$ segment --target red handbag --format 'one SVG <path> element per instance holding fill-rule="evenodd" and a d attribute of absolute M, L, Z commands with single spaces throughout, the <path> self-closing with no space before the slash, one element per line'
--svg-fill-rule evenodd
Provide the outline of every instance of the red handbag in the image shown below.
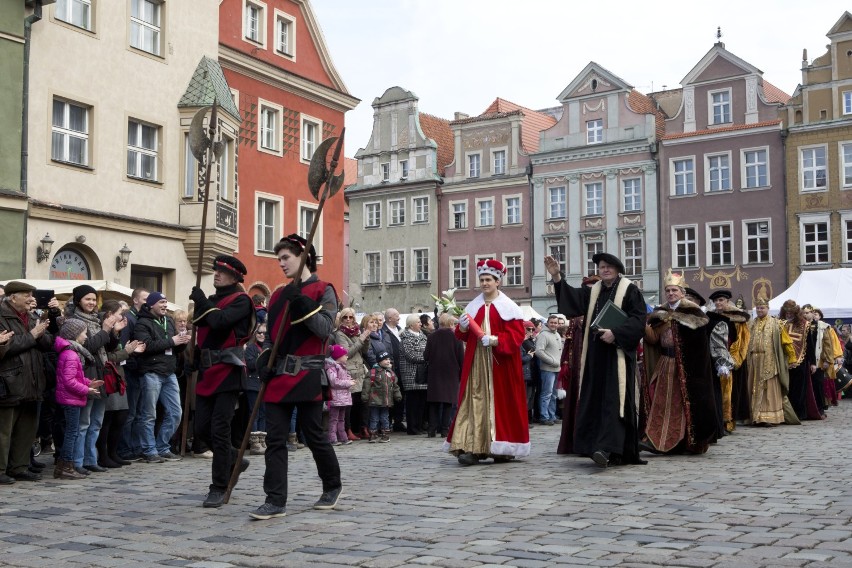
<path fill-rule="evenodd" d="M 124 379 L 119 372 L 117 366 L 111 360 L 104 363 L 104 386 L 106 394 L 109 395 L 118 393 L 119 394 L 124 395 L 126 390 L 126 384 Z"/>

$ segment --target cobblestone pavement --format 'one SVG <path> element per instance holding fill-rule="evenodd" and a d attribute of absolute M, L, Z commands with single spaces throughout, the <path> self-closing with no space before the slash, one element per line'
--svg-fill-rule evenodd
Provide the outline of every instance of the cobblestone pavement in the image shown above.
<path fill-rule="evenodd" d="M 357 566 L 368 567 L 427 566 L 458 567 L 492 565 L 530 567 L 562 565 L 731 567 L 784 566 L 852 566 L 852 435 L 852 402 L 845 400 L 822 422 L 809 422 L 800 427 L 740 428 L 702 456 L 648 456 L 649 465 L 600 470 L 589 459 L 555 454 L 559 426 L 532 428 L 532 456 L 519 462 L 463 468 L 440 450 L 440 440 L 394 434 L 390 444 L 355 443 L 339 449 L 345 492 L 336 511 L 312 510 L 321 487 L 307 448 L 291 454 L 290 498 L 285 518 L 252 522 L 247 513 L 263 502 L 262 483 L 263 459 L 255 457 L 227 506 L 217 510 L 201 508 L 209 477 L 210 461 L 199 458 L 164 464 L 137 464 L 81 481 L 46 481 L 0 487 L 0 566 L 183 566 L 207 568 L 238 566 Z"/>

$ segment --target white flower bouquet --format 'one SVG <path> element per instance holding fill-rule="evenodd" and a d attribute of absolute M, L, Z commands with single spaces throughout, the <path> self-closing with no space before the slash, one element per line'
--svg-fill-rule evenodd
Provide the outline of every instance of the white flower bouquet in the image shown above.
<path fill-rule="evenodd" d="M 448 313 L 458 318 L 465 310 L 456 304 L 454 297 L 456 290 L 455 288 L 442 292 L 442 296 L 438 297 L 434 295 L 431 295 L 434 301 L 439 314 L 444 313 Z"/>

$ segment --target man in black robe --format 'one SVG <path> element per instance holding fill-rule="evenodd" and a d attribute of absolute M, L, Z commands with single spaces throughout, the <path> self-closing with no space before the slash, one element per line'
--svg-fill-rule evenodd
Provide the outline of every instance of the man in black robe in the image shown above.
<path fill-rule="evenodd" d="M 565 282 L 557 261 L 549 256 L 545 257 L 545 267 L 552 277 L 559 312 L 569 317 L 586 316 L 584 327 L 580 367 L 579 399 L 575 421 L 574 440 L 574 453 L 589 456 L 601 467 L 618 464 L 639 463 L 639 438 L 635 375 L 636 349 L 643 334 L 646 317 L 646 304 L 638 287 L 623 276 L 624 266 L 618 258 L 608 253 L 599 253 L 593 256 L 601 281 L 590 287 L 574 287 Z M 626 320 L 611 328 L 592 328 L 592 324 L 609 300 L 626 314 Z"/>

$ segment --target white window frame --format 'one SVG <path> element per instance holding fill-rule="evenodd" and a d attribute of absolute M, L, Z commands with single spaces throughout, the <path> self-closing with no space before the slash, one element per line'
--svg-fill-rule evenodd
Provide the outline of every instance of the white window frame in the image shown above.
<path fill-rule="evenodd" d="M 465 156 L 468 178 L 479 178 L 482 174 L 482 151 L 476 152 L 466 153 Z"/>
<path fill-rule="evenodd" d="M 296 61 L 296 30 L 297 20 L 295 16 L 275 8 L 274 13 L 274 53 L 290 61 Z M 282 50 L 281 33 L 281 27 L 282 23 L 286 23 L 288 27 L 286 42 L 286 49 Z"/>
<path fill-rule="evenodd" d="M 363 203 L 364 229 L 377 229 L 382 227 L 382 201 L 373 201 Z M 376 207 L 374 215 L 372 213 L 372 209 L 374 205 Z M 375 218 L 376 222 L 375 224 L 371 224 L 372 218 Z"/>
<path fill-rule="evenodd" d="M 91 131 L 93 108 L 89 105 L 75 101 L 54 96 L 51 107 L 51 160 L 60 163 L 74 166 L 91 167 Z M 83 110 L 84 121 L 83 130 L 76 130 L 70 127 L 70 114 L 71 106 Z M 72 138 L 80 140 L 83 152 L 82 161 L 72 161 L 70 153 L 70 142 Z M 54 125 L 54 108 L 57 103 L 61 103 L 63 108 L 61 125 Z M 53 137 L 59 135 L 62 141 L 61 156 L 57 158 L 56 145 Z"/>
<path fill-rule="evenodd" d="M 267 39 L 267 16 L 268 12 L 266 3 L 259 0 L 244 0 L 242 7 L 242 40 L 248 43 L 266 49 Z M 248 18 L 250 5 L 258 10 L 257 21 L 257 38 L 252 38 L 249 34 Z"/>
<path fill-rule="evenodd" d="M 670 158 L 669 164 L 670 174 L 670 195 L 674 197 L 684 197 L 696 194 L 695 179 L 695 164 L 696 166 L 695 155 L 691 156 L 681 156 Z M 681 172 L 677 172 L 677 164 L 683 162 L 691 162 L 691 169 L 685 170 Z M 680 194 L 677 189 L 678 179 L 682 175 L 684 178 L 685 191 Z M 691 182 L 691 192 L 689 187 Z"/>
<path fill-rule="evenodd" d="M 297 204 L 298 206 L 298 234 L 306 239 L 310 231 L 311 226 L 303 226 L 305 219 L 304 212 L 311 209 L 315 215 L 318 210 L 318 204 L 299 200 Z M 320 217 L 313 243 L 317 256 L 317 264 L 320 265 L 322 264 L 323 255 L 324 213 L 320 213 Z"/>
<path fill-rule="evenodd" d="M 198 190 L 198 163 L 191 151 L 189 143 L 189 132 L 184 132 L 184 156 L 182 176 L 183 184 L 182 199 L 194 199 Z"/>
<path fill-rule="evenodd" d="M 734 238 L 735 240 L 733 221 L 705 223 L 705 240 L 706 266 L 715 268 L 719 267 L 734 266 L 736 262 L 735 255 Z M 713 245 L 717 243 L 724 248 L 726 244 L 727 253 L 730 257 L 730 262 L 724 262 L 724 256 L 726 251 L 720 249 L 720 263 L 713 263 Z M 714 237 L 711 232 L 716 228 L 726 228 L 729 232 L 728 237 Z"/>
<path fill-rule="evenodd" d="M 284 200 L 282 196 L 272 194 L 263 192 L 255 192 L 255 236 L 254 249 L 256 253 L 267 254 L 274 255 L 274 247 L 277 242 L 276 237 L 284 232 L 282 231 L 284 220 Z M 262 240 L 260 232 L 261 230 L 261 223 L 264 222 L 264 227 L 271 227 L 267 223 L 268 219 L 261 219 L 261 201 L 274 204 L 274 208 L 271 228 L 272 232 L 270 241 L 268 244 L 269 248 L 262 248 Z"/>
<path fill-rule="evenodd" d="M 450 219 L 449 230 L 464 230 L 469 229 L 468 200 L 458 200 L 454 201 L 449 202 Z M 455 206 L 458 205 L 463 205 L 463 211 L 459 212 L 464 215 L 464 225 L 460 227 L 456 227 L 456 216 L 457 212 Z"/>
<path fill-rule="evenodd" d="M 411 249 L 411 281 L 416 282 L 425 282 L 430 280 L 430 250 L 428 247 L 424 248 L 420 247 Z M 422 269 L 417 266 L 421 263 L 424 265 Z"/>
<path fill-rule="evenodd" d="M 503 224 L 513 226 L 523 224 L 523 203 L 522 194 L 509 194 L 502 197 L 503 203 Z M 514 210 L 515 208 L 517 212 L 513 215 L 514 219 L 510 216 L 510 211 Z M 516 201 L 517 205 L 510 203 L 510 201 Z"/>
<path fill-rule="evenodd" d="M 283 119 L 283 107 L 269 101 L 258 98 L 258 140 L 257 149 L 261 152 L 278 156 L 283 156 L 283 133 L 282 129 Z M 264 120 L 265 110 L 270 112 L 274 115 L 275 122 L 272 126 L 272 138 L 275 146 L 271 148 L 265 146 L 266 141 L 264 135 L 269 130 Z"/>
<path fill-rule="evenodd" d="M 732 88 L 723 89 L 709 90 L 707 94 L 708 114 L 708 125 L 715 126 L 731 124 L 733 122 L 732 115 Z M 717 103 L 713 97 L 717 95 L 725 95 L 726 100 L 721 100 Z M 716 113 L 717 107 L 720 111 L 720 120 L 716 121 Z"/>
<path fill-rule="evenodd" d="M 557 186 L 553 187 L 548 187 L 547 204 L 547 220 L 563 220 L 567 219 L 567 186 Z M 562 196 L 560 200 L 554 200 L 554 192 L 561 189 L 561 194 Z M 558 209 L 561 209 L 561 216 L 559 213 Z"/>
<path fill-rule="evenodd" d="M 519 287 L 524 286 L 524 252 L 510 252 L 502 254 L 502 261 L 506 269 L 506 273 L 503 280 L 504 286 Z M 519 265 L 510 265 L 509 259 L 519 258 Z M 517 277 L 513 280 L 512 273 L 517 273 Z"/>
<path fill-rule="evenodd" d="M 127 167 L 126 174 L 129 179 L 151 182 L 158 182 L 160 171 L 160 146 L 162 138 L 162 127 L 153 123 L 129 117 L 127 136 Z M 141 145 L 142 131 L 146 127 L 154 130 L 153 149 Z M 143 157 L 153 158 L 153 173 L 149 176 L 141 175 Z M 133 157 L 133 165 L 136 173 L 131 173 L 130 169 L 131 161 L 131 153 Z M 135 134 L 133 144 L 129 139 Z"/>
<path fill-rule="evenodd" d="M 495 201 L 493 197 L 487 198 L 475 198 L 476 212 L 476 228 L 495 228 Z M 483 223 L 483 213 L 486 213 L 490 211 L 490 219 L 486 219 L 487 222 Z"/>
<path fill-rule="evenodd" d="M 847 115 L 852 114 L 852 91 L 844 91 L 841 96 L 842 112 L 843 115 Z"/>
<path fill-rule="evenodd" d="M 839 186 L 843 189 L 852 189 L 852 140 L 838 142 L 838 159 L 840 171 L 839 172 Z M 849 157 L 848 161 L 845 151 L 846 147 L 849 147 Z"/>
<path fill-rule="evenodd" d="M 400 178 L 401 181 L 407 180 L 410 174 L 409 165 L 409 160 L 399 160 L 398 164 L 399 168 Z"/>
<path fill-rule="evenodd" d="M 165 2 L 158 0 L 131 0 L 130 25 L 130 47 L 157 57 L 163 57 L 163 48 L 164 44 L 163 37 L 164 33 L 165 7 Z M 133 15 L 133 7 L 136 2 L 140 5 L 149 5 L 154 8 L 156 17 L 156 23 Z M 152 50 L 147 49 L 144 45 L 145 36 L 140 36 L 146 32 L 153 33 Z"/>
<path fill-rule="evenodd" d="M 491 150 L 491 157 L 492 175 L 503 175 L 507 173 L 507 165 L 508 147 L 502 147 L 500 148 L 495 148 Z M 502 155 L 502 161 L 497 159 Z"/>
<path fill-rule="evenodd" d="M 634 213 L 641 212 L 643 206 L 642 183 L 642 177 L 635 177 L 633 178 L 626 178 L 622 180 L 621 187 L 621 204 L 623 213 Z M 632 186 L 635 181 L 635 186 L 631 188 L 631 194 L 628 196 L 627 185 L 630 181 Z M 638 202 L 638 206 L 634 207 L 628 208 L 628 200 L 634 203 Z"/>
<path fill-rule="evenodd" d="M 757 189 L 770 187 L 771 182 L 770 177 L 770 155 L 768 146 L 761 146 L 763 147 L 746 148 L 740 149 L 741 189 Z M 760 152 L 764 152 L 765 161 L 761 162 L 757 162 L 748 163 L 749 154 L 756 154 Z M 756 175 L 757 185 L 749 186 L 749 169 L 758 168 L 758 174 Z M 759 170 L 762 166 L 765 171 L 765 183 L 761 185 Z"/>
<path fill-rule="evenodd" d="M 466 289 L 470 289 L 470 260 L 469 256 L 450 256 L 448 259 L 449 276 L 448 281 L 448 288 Z M 456 268 L 455 264 L 457 261 L 465 263 L 463 267 Z M 463 281 L 456 279 L 456 273 L 458 269 L 460 275 L 463 279 Z"/>
<path fill-rule="evenodd" d="M 766 265 L 772 263 L 772 222 L 771 218 L 756 218 L 754 219 L 743 219 L 741 223 L 742 235 L 742 263 L 744 266 L 751 265 Z M 750 261 L 750 243 L 755 240 L 759 243 L 764 240 L 766 241 L 766 259 L 759 259 L 755 261 Z M 749 234 L 749 226 L 763 223 L 766 223 L 767 229 L 767 233 L 765 236 Z M 758 244 L 758 255 L 760 256 L 760 249 Z"/>
<path fill-rule="evenodd" d="M 58 0 L 54 9 L 54 18 L 66 24 L 88 31 L 93 32 L 93 14 L 96 0 Z M 78 23 L 74 21 L 75 13 L 75 7 L 81 7 L 86 6 L 85 15 L 85 22 L 82 21 Z"/>
<path fill-rule="evenodd" d="M 733 187 L 732 169 L 731 165 L 732 161 L 731 151 L 708 154 L 704 155 L 704 187 L 705 193 L 716 193 L 731 192 Z M 720 175 L 718 182 L 720 186 L 718 189 L 712 189 L 712 175 L 714 171 L 718 171 Z M 725 171 L 727 174 L 727 187 L 721 187 Z M 713 159 L 720 159 L 720 165 L 717 167 L 712 165 Z M 721 161 L 727 162 L 723 167 Z"/>
<path fill-rule="evenodd" d="M 604 183 L 601 181 L 583 183 L 584 216 L 602 216 L 604 212 Z M 589 192 L 597 190 L 591 197 Z M 594 207 L 597 203 L 598 207 Z"/>
<path fill-rule="evenodd" d="M 801 193 L 811 192 L 828 191 L 829 187 L 828 172 L 828 149 L 826 144 L 817 144 L 819 145 L 801 146 L 798 149 L 799 171 L 799 185 Z M 816 165 L 806 168 L 805 165 L 805 152 L 814 152 L 820 149 L 823 151 L 823 157 L 824 163 L 821 167 Z M 814 173 L 814 187 L 809 188 L 805 186 L 806 170 Z M 824 182 L 823 186 L 815 185 L 819 178 L 819 172 L 822 171 Z M 814 153 L 814 161 L 816 164 L 816 156 Z"/>
<path fill-rule="evenodd" d="M 586 271 L 588 275 L 598 275 L 598 268 L 596 263 L 592 260 L 595 255 L 605 250 L 605 244 L 603 240 L 598 240 L 594 241 L 583 241 L 583 252 L 586 265 Z"/>
<path fill-rule="evenodd" d="M 831 226 L 830 213 L 826 212 L 825 213 L 803 214 L 798 214 L 799 226 L 800 252 L 800 264 L 804 266 L 824 266 L 832 263 L 831 238 Z M 825 241 L 814 241 L 810 246 L 806 240 L 805 227 L 809 225 L 817 225 L 824 224 L 826 228 L 826 237 Z M 809 246 L 819 247 L 824 245 L 827 256 L 827 261 L 806 262 Z"/>
<path fill-rule="evenodd" d="M 598 144 L 603 142 L 603 118 L 591 119 L 593 120 L 586 121 L 586 130 L 587 144 Z"/>
<path fill-rule="evenodd" d="M 693 268 L 697 268 L 699 260 L 698 249 L 698 224 L 690 224 L 688 225 L 676 225 L 671 227 L 671 251 L 672 267 L 682 269 Z M 691 255 L 688 251 L 686 257 L 687 264 L 683 265 L 679 264 L 678 246 L 682 244 L 686 246 L 691 246 L 692 250 Z M 692 231 L 692 240 L 678 240 L 678 230 Z M 690 255 L 695 262 L 689 265 Z"/>
<path fill-rule="evenodd" d="M 406 282 L 406 276 L 405 267 L 406 263 L 405 254 L 405 249 L 389 249 L 387 252 L 387 276 L 386 283 L 391 284 L 398 284 Z M 395 259 L 402 259 L 398 269 L 395 265 Z"/>
<path fill-rule="evenodd" d="M 388 182 L 390 179 L 390 165 L 389 161 L 384 163 L 380 163 L 381 177 L 381 182 Z"/>
<path fill-rule="evenodd" d="M 220 199 L 233 203 L 235 201 L 236 193 L 232 191 L 232 187 L 235 181 L 235 173 L 233 168 L 236 144 L 235 139 L 223 134 L 222 138 L 223 148 L 218 164 L 220 169 L 219 190 L 219 195 Z"/>
<path fill-rule="evenodd" d="M 317 118 L 302 113 L 300 123 L 300 158 L 303 163 L 309 164 L 314 152 L 322 141 L 323 121 Z M 313 127 L 314 135 L 312 138 L 307 136 L 308 126 Z"/>
<path fill-rule="evenodd" d="M 382 283 L 381 277 L 382 271 L 382 251 L 365 251 L 364 255 L 363 274 L 363 280 L 364 284 L 376 285 Z M 371 272 L 370 261 L 372 257 L 378 260 L 378 264 L 375 268 L 375 272 L 376 280 L 370 280 Z"/>
<path fill-rule="evenodd" d="M 429 196 L 416 196 L 411 198 L 412 218 L 412 224 L 417 224 L 428 223 L 430 218 L 430 200 Z"/>
<path fill-rule="evenodd" d="M 638 237 L 622 238 L 621 245 L 621 251 L 624 267 L 625 265 L 625 275 L 632 278 L 641 278 L 644 268 L 644 239 L 640 236 Z M 638 242 L 639 250 L 638 256 L 635 255 L 635 248 L 632 254 L 628 254 L 627 243 Z M 637 262 L 639 266 L 639 271 L 635 270 Z M 635 269 L 631 272 L 631 268 Z"/>
<path fill-rule="evenodd" d="M 387 200 L 387 208 L 388 216 L 387 225 L 388 227 L 405 225 L 406 211 L 406 200 L 403 198 L 399 199 Z"/>
<path fill-rule="evenodd" d="M 845 264 L 852 263 L 852 211 L 848 210 L 840 211 L 840 224 L 841 238 L 843 245 L 841 256 Z"/>

